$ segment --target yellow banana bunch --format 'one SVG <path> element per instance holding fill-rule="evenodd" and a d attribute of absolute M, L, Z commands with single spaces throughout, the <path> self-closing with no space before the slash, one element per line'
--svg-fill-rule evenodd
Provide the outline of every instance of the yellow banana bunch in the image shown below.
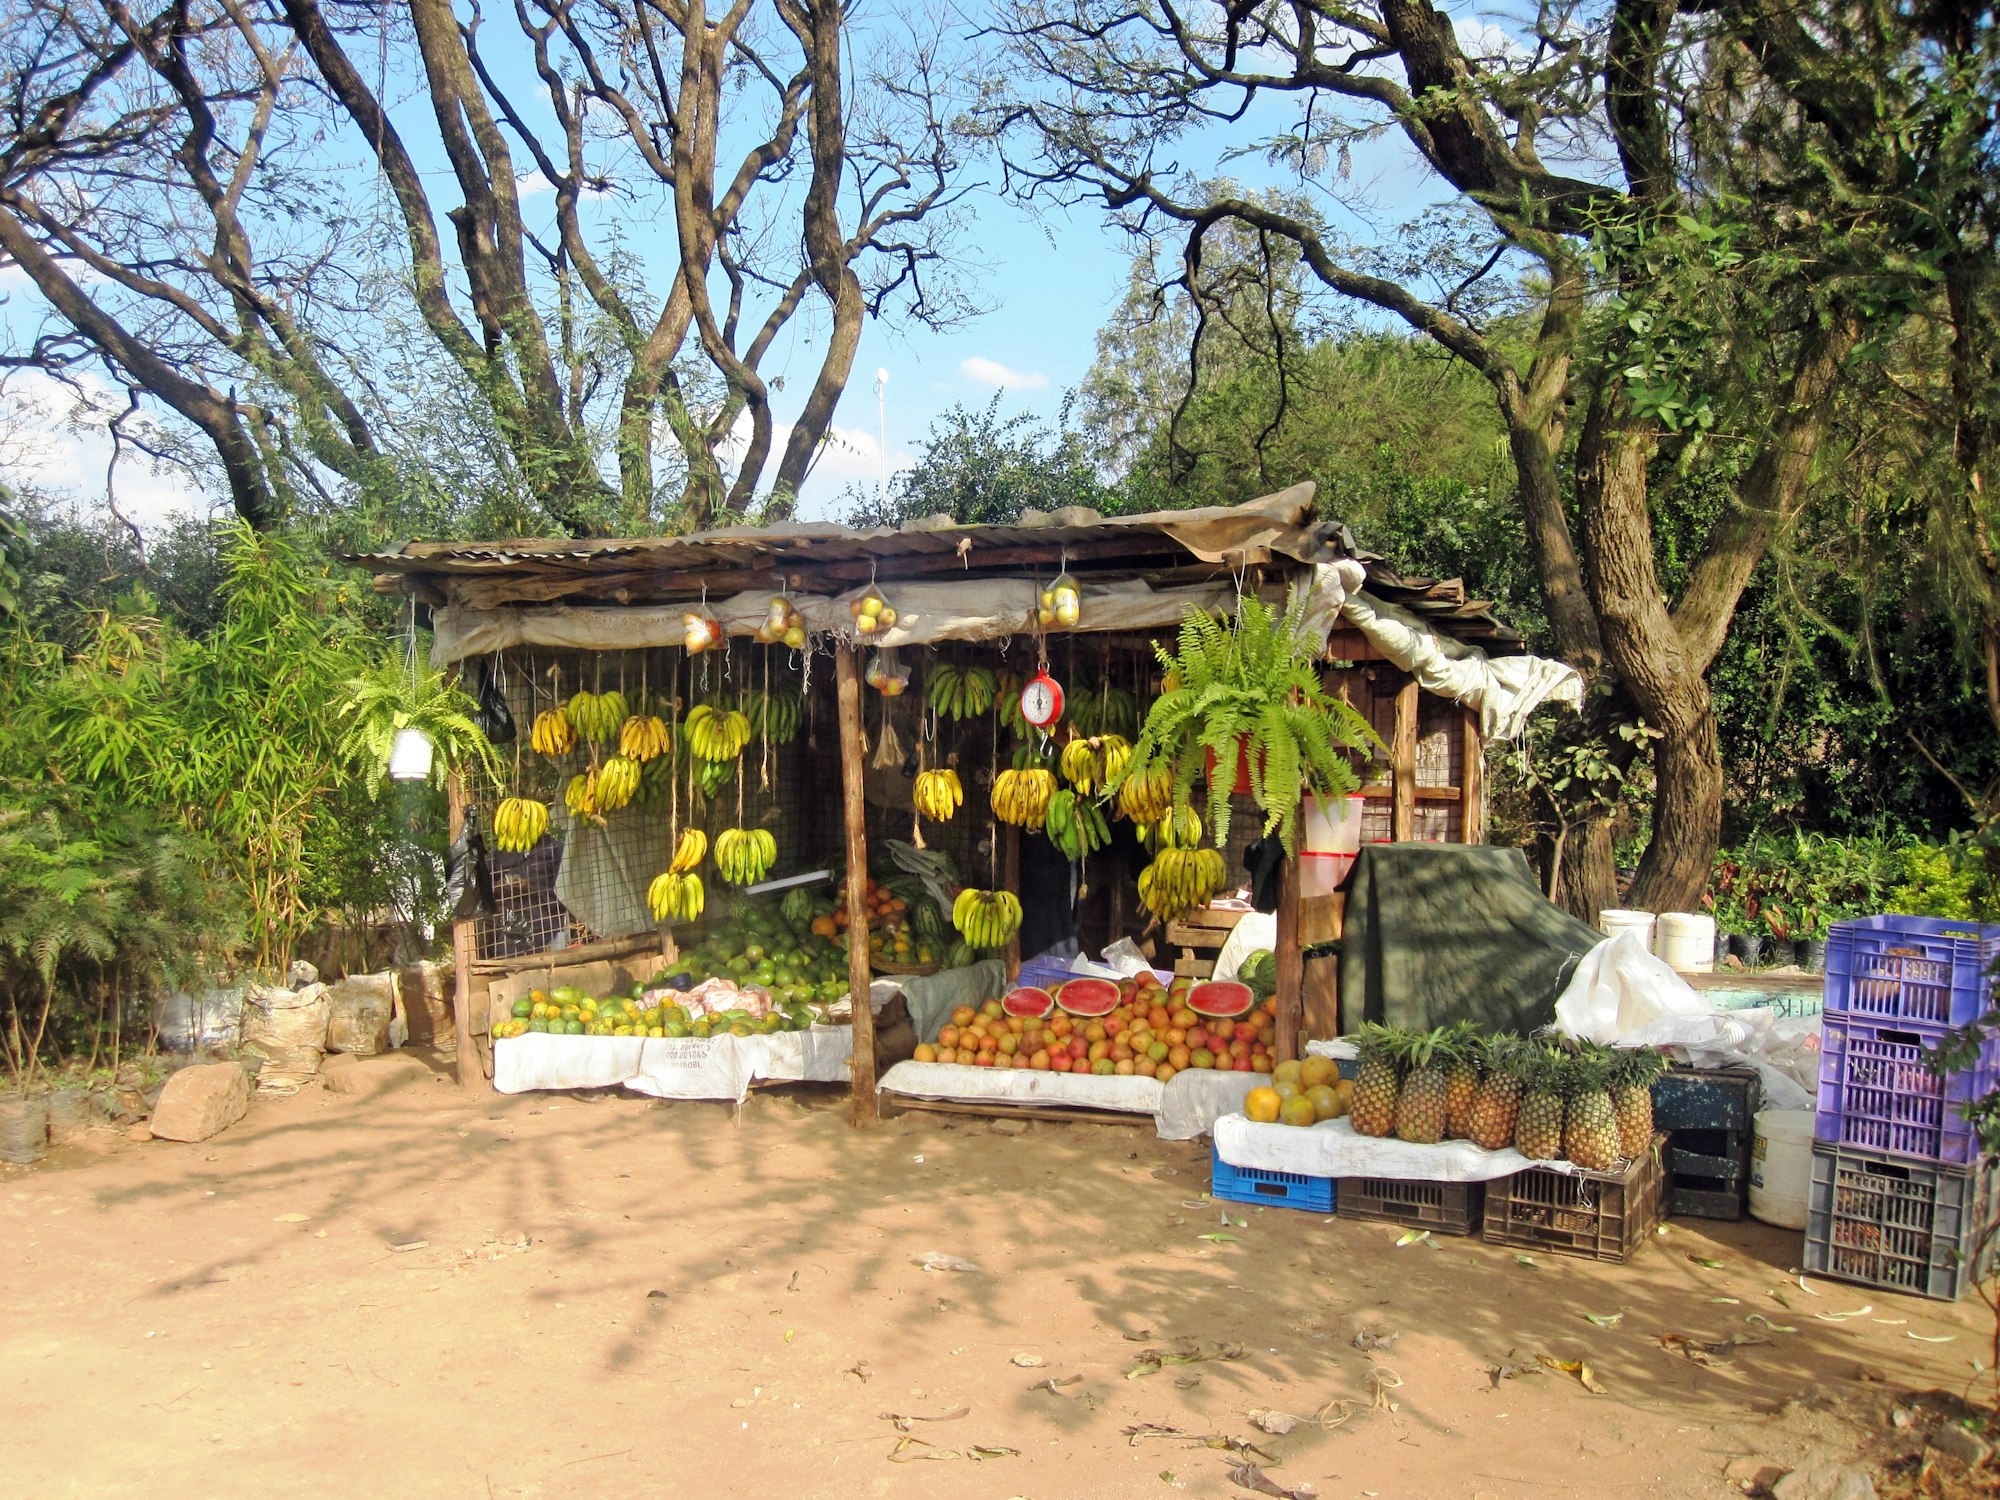
<path fill-rule="evenodd" d="M 674 923 L 694 920 L 702 914 L 705 906 L 705 889 L 699 875 L 674 869 L 659 875 L 650 884 L 647 898 L 650 911 L 658 922 Z"/>
<path fill-rule="evenodd" d="M 993 669 L 983 666 L 959 668 L 947 663 L 939 663 L 928 668 L 925 680 L 925 691 L 929 702 L 939 715 L 957 721 L 983 713 L 992 706 L 999 686 L 999 676 Z"/>
<path fill-rule="evenodd" d="M 494 813 L 493 826 L 496 846 L 503 851 L 522 853 L 529 851 L 541 840 L 548 826 L 549 812 L 547 806 L 538 800 L 510 797 L 500 803 Z"/>
<path fill-rule="evenodd" d="M 1049 799 L 1045 831 L 1052 842 L 1072 864 L 1105 847 L 1110 841 L 1110 831 L 1101 806 L 1068 788 L 1062 788 Z"/>
<path fill-rule="evenodd" d="M 916 776 L 913 792 L 914 806 L 923 817 L 936 822 L 947 822 L 963 803 L 963 788 L 956 771 L 948 768 L 921 772 Z"/>
<path fill-rule="evenodd" d="M 960 892 L 954 903 L 952 915 L 953 925 L 973 948 L 997 948 L 1005 945 L 1019 929 L 1022 917 L 1021 903 L 1013 892 L 980 890 L 967 887 Z"/>
<path fill-rule="evenodd" d="M 1118 787 L 1117 804 L 1119 812 L 1130 821 L 1139 824 L 1153 823 L 1166 816 L 1170 810 L 1173 785 L 1172 773 L 1164 763 L 1156 762 L 1141 772 L 1127 776 Z"/>
<path fill-rule="evenodd" d="M 709 704 L 701 704 L 691 710 L 683 726 L 683 734 L 688 747 L 696 757 L 713 763 L 732 760 L 742 752 L 753 736 L 750 718 L 740 710 L 719 708 Z"/>
<path fill-rule="evenodd" d="M 579 691 L 573 694 L 566 707 L 567 720 L 577 733 L 589 740 L 601 742 L 610 740 L 618 734 L 620 727 L 629 715 L 627 701 L 621 692 L 614 690 L 601 694 Z"/>
<path fill-rule="evenodd" d="M 545 711 L 536 717 L 531 728 L 531 748 L 537 753 L 553 758 L 566 754 L 575 747 L 577 736 L 564 708 L 556 707 Z"/>
<path fill-rule="evenodd" d="M 656 715 L 635 715 L 625 718 L 618 735 L 619 754 L 642 765 L 650 762 L 671 749 L 671 734 L 665 722 Z"/>
<path fill-rule="evenodd" d="M 747 886 L 763 880 L 775 862 L 777 851 L 774 835 L 768 830 L 731 828 L 719 834 L 715 843 L 716 865 L 724 880 L 736 886 Z"/>
<path fill-rule="evenodd" d="M 574 817 L 596 819 L 599 815 L 599 806 L 597 796 L 597 773 L 595 769 L 574 775 L 565 789 L 565 805 Z"/>
<path fill-rule="evenodd" d="M 1199 813 L 1193 807 L 1183 804 L 1174 807 L 1162 818 L 1140 826 L 1139 835 L 1142 843 L 1149 852 L 1175 848 L 1190 849 L 1197 847 L 1203 837 L 1204 825 Z"/>
<path fill-rule="evenodd" d="M 1139 901 L 1149 911 L 1163 920 L 1174 920 L 1189 911 L 1207 905 L 1226 878 L 1227 868 L 1222 854 L 1216 849 L 1162 848 L 1151 863 L 1141 870 L 1138 880 Z"/>
<path fill-rule="evenodd" d="M 707 835 L 702 830 L 691 828 L 681 833 L 668 873 L 683 874 L 693 871 L 700 863 L 706 853 L 708 845 Z"/>
<path fill-rule="evenodd" d="M 596 773 L 595 794 L 598 807 L 606 811 L 619 809 L 628 805 L 639 790 L 642 772 L 640 762 L 620 754 L 608 757 Z"/>
<path fill-rule="evenodd" d="M 1107 735 L 1073 738 L 1064 748 L 1060 760 L 1061 773 L 1079 792 L 1088 795 L 1110 784 L 1123 772 L 1131 757 L 1133 747 L 1121 735 Z"/>
<path fill-rule="evenodd" d="M 1034 830 L 1040 830 L 1044 825 L 1050 800 L 1057 788 L 1055 775 L 1045 769 L 1009 770 L 995 777 L 990 805 L 996 817 L 1005 822 Z"/>

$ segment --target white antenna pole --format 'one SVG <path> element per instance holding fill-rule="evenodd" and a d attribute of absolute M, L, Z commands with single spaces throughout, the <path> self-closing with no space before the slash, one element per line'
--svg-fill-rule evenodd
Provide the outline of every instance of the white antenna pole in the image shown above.
<path fill-rule="evenodd" d="M 886 495 L 887 461 L 886 436 L 886 389 L 889 379 L 889 373 L 886 368 L 877 368 L 874 390 L 878 400 L 878 509 L 885 518 L 887 514 Z"/>

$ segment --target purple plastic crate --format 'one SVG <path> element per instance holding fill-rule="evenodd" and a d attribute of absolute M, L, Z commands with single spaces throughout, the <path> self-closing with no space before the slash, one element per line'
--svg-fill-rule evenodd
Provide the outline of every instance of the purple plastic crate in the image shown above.
<path fill-rule="evenodd" d="M 1823 1143 L 1963 1167 L 1979 1160 L 1979 1139 L 1963 1115 L 1963 1106 L 2000 1085 L 2000 1040 L 1988 1039 L 1973 1069 L 1941 1077 L 1926 1067 L 1925 1054 L 1943 1037 L 1946 1027 L 1922 1027 L 1827 1015 L 1822 1024 L 1820 1083 L 1815 1137 Z"/>
<path fill-rule="evenodd" d="M 1960 1027 L 1982 1016 L 1991 1004 L 1991 969 L 2000 952 L 2000 926 L 1922 917 L 1886 915 L 1836 922 L 1829 933 L 1823 1011 L 1828 1015 L 1865 1017 L 1937 1027 Z"/>

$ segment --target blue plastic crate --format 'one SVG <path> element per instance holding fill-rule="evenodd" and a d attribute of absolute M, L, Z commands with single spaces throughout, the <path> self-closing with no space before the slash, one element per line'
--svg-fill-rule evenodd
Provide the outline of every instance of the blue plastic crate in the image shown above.
<path fill-rule="evenodd" d="M 1815 1138 L 1830 1145 L 1964 1167 L 1979 1160 L 1982 1141 L 1964 1114 L 1969 1103 L 2000 1087 L 2000 1037 L 1986 1040 L 1970 1070 L 1943 1075 L 1932 1072 L 1925 1059 L 1947 1033 L 1943 1027 L 1879 1021 L 1859 1016 L 1829 1014 L 1822 1022 L 1820 1078 Z"/>
<path fill-rule="evenodd" d="M 1907 1022 L 1929 1027 L 1958 1027 L 1978 1019 L 1991 1005 L 1991 968 L 2000 954 L 2000 925 L 1886 914 L 1834 923 L 1828 938 L 1824 1010 L 1830 1016 L 1866 1017 L 1885 1022 Z"/>
<path fill-rule="evenodd" d="M 1214 1197 L 1240 1203 L 1285 1207 L 1322 1214 L 1334 1214 L 1336 1201 L 1336 1179 L 1231 1165 L 1212 1152 L 1211 1192 Z"/>

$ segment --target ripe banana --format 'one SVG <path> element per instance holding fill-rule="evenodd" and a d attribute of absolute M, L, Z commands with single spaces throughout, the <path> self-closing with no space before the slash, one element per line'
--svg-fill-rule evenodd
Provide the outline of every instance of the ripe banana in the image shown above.
<path fill-rule="evenodd" d="M 683 874 L 695 870 L 707 852 L 708 840 L 704 831 L 690 828 L 681 833 L 670 867 L 670 873 Z"/>
<path fill-rule="evenodd" d="M 1010 891 L 980 890 L 968 887 L 962 890 L 954 902 L 952 917 L 953 925 L 972 948 L 997 948 L 1005 945 L 1019 929 L 1022 916 L 1020 899 Z"/>
<path fill-rule="evenodd" d="M 597 771 L 593 770 L 574 775 L 565 789 L 565 806 L 574 817 L 594 819 L 599 818 L 599 808 L 596 791 Z"/>
<path fill-rule="evenodd" d="M 1125 775 L 1117 784 L 1117 807 L 1120 814 L 1136 824 L 1153 823 L 1166 816 L 1172 807 L 1173 776 L 1170 770 L 1164 763 L 1156 761 L 1137 772 Z"/>
<path fill-rule="evenodd" d="M 957 721 L 986 712 L 993 704 L 1000 685 L 1000 677 L 993 669 L 983 666 L 960 668 L 947 663 L 938 663 L 927 670 L 925 689 L 929 703 L 939 715 Z"/>
<path fill-rule="evenodd" d="M 995 777 L 991 798 L 991 806 L 995 816 L 1002 821 L 1034 830 L 1040 830 L 1044 825 L 1050 800 L 1057 789 L 1056 778 L 1049 770 L 1037 768 L 1024 770 L 1008 769 Z"/>
<path fill-rule="evenodd" d="M 549 808 L 539 800 L 511 797 L 500 802 L 493 816 L 493 827 L 496 846 L 503 851 L 525 853 L 538 843 L 546 831 L 549 819 Z"/>
<path fill-rule="evenodd" d="M 1207 905 L 1226 879 L 1227 869 L 1222 853 L 1214 849 L 1162 848 L 1151 863 L 1142 869 L 1138 878 L 1138 894 L 1142 905 L 1161 920 L 1174 920 L 1189 911 Z"/>
<path fill-rule="evenodd" d="M 921 772 L 916 778 L 913 790 L 914 806 L 923 817 L 936 822 L 947 822 L 963 804 L 963 788 L 956 771 L 948 768 Z"/>
<path fill-rule="evenodd" d="M 624 720 L 618 736 L 620 755 L 644 765 L 659 757 L 671 748 L 671 734 L 665 722 L 655 715 L 642 715 L 634 714 Z"/>
<path fill-rule="evenodd" d="M 1132 750 L 1130 742 L 1117 734 L 1074 738 L 1064 747 L 1060 760 L 1061 773 L 1079 792 L 1088 795 L 1114 782 L 1130 761 Z"/>
<path fill-rule="evenodd" d="M 720 833 L 715 842 L 715 865 L 725 881 L 738 886 L 747 886 L 763 880 L 775 862 L 777 851 L 774 835 L 767 829 L 750 829 L 730 828 Z"/>
<path fill-rule="evenodd" d="M 1139 826 L 1140 840 L 1149 853 L 1172 848 L 1192 849 L 1198 846 L 1203 836 L 1204 826 L 1200 815 L 1193 807 L 1184 804 L 1173 807 L 1165 817 Z"/>
<path fill-rule="evenodd" d="M 1046 831 L 1050 839 L 1067 860 L 1073 863 L 1105 847 L 1110 841 L 1110 830 L 1101 807 L 1067 787 L 1050 797 L 1046 820 Z"/>
<path fill-rule="evenodd" d="M 605 811 L 616 810 L 629 805 L 641 784 L 641 767 L 639 762 L 621 754 L 608 757 L 595 774 L 595 796 L 598 809 Z"/>
<path fill-rule="evenodd" d="M 743 751 L 754 734 L 750 718 L 739 709 L 727 709 L 711 704 L 700 704 L 691 710 L 683 726 L 683 735 L 690 750 L 697 758 L 714 763 L 733 760 Z"/>
<path fill-rule="evenodd" d="M 566 707 L 567 721 L 585 739 L 599 742 L 608 741 L 616 735 L 630 711 L 624 695 L 616 690 L 598 694 L 582 691 L 573 694 Z"/>
<path fill-rule="evenodd" d="M 577 735 L 564 709 L 560 706 L 545 711 L 536 717 L 531 728 L 530 747 L 537 753 L 553 758 L 566 754 L 575 747 Z"/>
<path fill-rule="evenodd" d="M 656 877 L 650 884 L 647 897 L 649 908 L 657 921 L 670 923 L 694 920 L 700 916 L 705 906 L 705 890 L 699 874 L 670 869 Z"/>

